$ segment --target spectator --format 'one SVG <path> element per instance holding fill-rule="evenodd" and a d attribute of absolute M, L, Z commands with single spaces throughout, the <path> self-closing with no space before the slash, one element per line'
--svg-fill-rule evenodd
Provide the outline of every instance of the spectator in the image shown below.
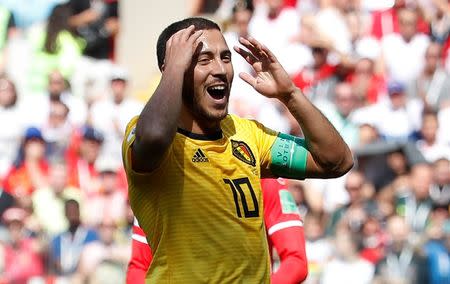
<path fill-rule="evenodd" d="M 444 144 L 439 141 L 437 136 L 439 127 L 437 113 L 430 111 L 426 111 L 422 116 L 422 125 L 420 131 L 420 135 L 421 139 L 416 142 L 416 146 L 428 162 L 432 163 L 440 158 L 446 158 L 450 159 L 450 147 Z"/>
<path fill-rule="evenodd" d="M 46 144 L 41 132 L 38 128 L 31 127 L 26 130 L 24 136 L 24 140 L 20 150 L 18 159 L 5 178 L 3 188 L 13 196 L 18 199 L 24 198 L 28 200 L 35 189 L 47 186 L 48 168 L 48 164 L 45 155 Z"/>
<path fill-rule="evenodd" d="M 440 64 L 442 56 L 442 49 L 441 45 L 435 42 L 431 42 L 428 46 L 425 53 L 425 62 L 423 70 L 416 80 L 413 80 L 409 85 L 407 92 L 409 98 L 418 98 L 423 101 L 425 109 L 431 109 L 436 111 L 445 105 L 450 103 L 450 77 L 446 70 L 442 68 L 441 64 Z"/>
<path fill-rule="evenodd" d="M 4 77 L 0 77 L 0 123 L 2 126 L 2 131 L 0 131 L 0 181 L 3 179 L 11 167 L 19 149 L 22 135 L 25 130 L 23 119 L 23 110 L 19 104 L 19 100 L 15 85 L 12 81 Z"/>
<path fill-rule="evenodd" d="M 99 239 L 86 245 L 83 249 L 78 270 L 78 275 L 79 279 L 93 283 L 125 283 L 126 268 L 131 252 L 131 246 L 118 243 L 115 239 L 115 235 L 117 228 L 117 224 L 113 221 L 106 218 L 100 223 L 98 228 L 99 234 Z"/>
<path fill-rule="evenodd" d="M 335 50 L 342 54 L 349 55 L 352 48 L 352 40 L 350 30 L 347 21 L 347 14 L 351 9 L 352 1 L 340 0 L 332 0 L 330 1 L 321 1 L 321 8 L 317 14 L 317 25 L 319 33 L 323 35 L 326 39 L 330 40 L 331 44 Z"/>
<path fill-rule="evenodd" d="M 74 199 L 80 202 L 83 200 L 82 194 L 78 188 L 73 187 L 68 184 L 68 177 L 67 168 L 65 164 L 61 162 L 56 162 L 50 166 L 49 181 L 49 186 L 38 188 L 32 195 L 34 214 L 41 225 L 45 233 L 52 237 L 67 230 L 68 224 L 64 211 L 65 202 L 70 199 Z"/>
<path fill-rule="evenodd" d="M 390 82 L 388 85 L 388 100 L 382 101 L 372 107 L 373 115 L 377 115 L 373 117 L 375 126 L 378 130 L 383 138 L 387 141 L 405 142 L 412 139 L 415 132 L 419 130 L 421 118 L 422 104 L 417 100 L 408 101 L 405 92 L 405 88 L 403 84 L 399 82 Z"/>
<path fill-rule="evenodd" d="M 307 214 L 305 217 L 305 222 L 306 250 L 308 262 L 308 276 L 305 283 L 309 284 L 318 283 L 321 277 L 323 269 L 327 262 L 331 259 L 334 249 L 333 245 L 330 239 L 326 238 L 324 233 L 325 229 L 322 219 L 319 215 L 314 213 L 312 214 Z"/>
<path fill-rule="evenodd" d="M 32 58 L 29 77 L 30 91 L 34 94 L 43 94 L 47 85 L 49 75 L 55 70 L 59 70 L 64 78 L 69 78 L 72 74 L 75 68 L 77 61 L 80 59 L 85 43 L 75 35 L 74 31 L 69 25 L 69 18 L 71 14 L 71 10 L 69 4 L 61 4 L 55 6 L 52 11 L 45 27 L 37 27 L 33 29 L 30 35 L 30 43 L 32 50 Z"/>
<path fill-rule="evenodd" d="M 42 276 L 44 272 L 43 259 L 41 253 L 41 247 L 37 239 L 31 236 L 24 226 L 25 219 L 27 214 L 22 208 L 12 207 L 5 211 L 2 217 L 3 221 L 7 228 L 9 239 L 8 243 L 3 247 L 4 251 L 4 258 L 2 261 L 5 265 L 0 281 L 7 283 L 29 283 L 33 277 Z"/>
<path fill-rule="evenodd" d="M 97 160 L 95 164 L 95 169 L 99 174 L 100 186 L 99 191 L 91 196 L 86 203 L 86 212 L 98 212 L 98 214 L 90 214 L 86 216 L 86 223 L 93 227 L 99 225 L 103 220 L 107 219 L 118 225 L 125 222 L 126 206 L 127 198 L 126 193 L 126 189 L 120 188 L 117 187 L 117 176 L 121 163 L 110 157 L 104 157 Z M 114 203 L 114 207 L 110 205 Z"/>
<path fill-rule="evenodd" d="M 111 74 L 110 89 L 111 89 L 110 94 L 107 98 L 94 102 L 90 109 L 90 121 L 93 127 L 100 131 L 104 136 L 104 142 L 102 148 L 102 155 L 109 156 L 118 161 L 121 161 L 121 144 L 125 131 L 126 125 L 132 118 L 140 113 L 143 107 L 143 104 L 127 96 L 128 79 L 128 75 L 126 71 L 120 67 L 116 67 Z"/>
<path fill-rule="evenodd" d="M 336 71 L 336 66 L 330 64 L 327 60 L 329 51 L 327 45 L 318 41 L 314 41 L 310 43 L 310 45 L 312 51 L 313 63 L 309 66 L 307 66 L 297 74 L 292 77 L 295 84 L 299 88 L 314 101 L 322 99 L 323 100 L 331 100 L 333 90 L 337 82 L 337 79 L 335 75 Z"/>
<path fill-rule="evenodd" d="M 405 188 L 397 190 L 397 213 L 405 218 L 406 221 L 412 232 L 416 234 L 415 236 L 424 232 L 432 206 L 432 201 L 430 197 L 430 189 L 433 179 L 433 174 L 431 166 L 428 164 L 423 163 L 415 165 L 411 168 L 409 188 Z"/>
<path fill-rule="evenodd" d="M 359 256 L 359 249 L 360 241 L 357 236 L 344 229 L 337 234 L 335 240 L 336 251 L 334 256 L 324 267 L 321 283 L 325 284 L 332 283 L 350 283 L 367 284 L 371 283 L 374 275 L 374 265 Z"/>
<path fill-rule="evenodd" d="M 335 235 L 338 224 L 342 222 L 348 225 L 348 226 L 352 232 L 359 232 L 367 219 L 369 214 L 376 211 L 376 204 L 367 200 L 364 195 L 365 187 L 371 187 L 366 181 L 363 172 L 353 171 L 347 175 L 345 182 L 345 189 L 347 190 L 349 197 L 349 203 L 346 205 L 335 210 L 332 215 L 326 231 L 328 235 Z"/>
<path fill-rule="evenodd" d="M 43 136 L 47 143 L 47 154 L 49 161 L 54 161 L 62 159 L 69 146 L 71 136 L 74 130 L 74 126 L 70 123 L 68 119 L 69 109 L 63 102 L 56 100 L 50 102 L 49 116 L 47 121 L 44 125 L 42 130 Z"/>
<path fill-rule="evenodd" d="M 386 83 L 384 79 L 381 75 L 375 73 L 375 62 L 371 59 L 366 57 L 360 59 L 356 62 L 355 67 L 354 73 L 350 75 L 346 80 L 351 83 L 358 101 L 358 106 L 372 105 L 380 101 L 380 98 L 383 98 L 386 93 Z"/>
<path fill-rule="evenodd" d="M 441 158 L 434 161 L 433 166 L 433 173 L 434 177 L 433 182 L 430 189 L 430 198 L 432 199 L 433 203 L 438 205 L 445 206 L 450 204 L 450 162 L 448 158 Z"/>
<path fill-rule="evenodd" d="M 428 258 L 429 275 L 430 277 L 428 283 L 432 284 L 449 283 L 450 281 L 450 256 L 449 252 L 445 246 L 445 234 L 449 234 L 445 230 L 445 223 L 449 218 L 448 205 L 435 205 L 430 215 L 430 223 L 427 229 L 427 235 L 429 239 L 426 242 L 424 246 L 424 250 Z"/>
<path fill-rule="evenodd" d="M 399 14 L 402 9 L 409 7 L 407 4 L 412 4 L 416 2 L 404 0 L 395 0 L 393 6 L 386 9 L 382 9 L 372 12 L 372 25 L 371 34 L 378 39 L 381 39 L 386 36 L 393 33 L 398 33 L 400 29 Z M 428 29 L 428 25 L 423 19 L 419 19 L 417 23 L 417 30 L 423 33 L 427 33 Z M 376 2 L 381 2 L 380 0 Z"/>
<path fill-rule="evenodd" d="M 50 269 L 55 275 L 67 277 L 66 279 L 72 277 L 78 268 L 80 258 L 82 251 L 87 244 L 98 239 L 97 234 L 94 230 L 88 228 L 83 225 L 80 218 L 80 206 L 78 202 L 72 199 L 70 199 L 65 202 L 65 213 L 68 223 L 68 229 L 51 240 L 49 251 L 49 255 Z"/>
<path fill-rule="evenodd" d="M 321 102 L 317 102 L 316 104 L 337 130 L 352 150 L 359 144 L 359 127 L 351 121 L 349 117 L 354 109 L 355 110 L 357 106 L 357 99 L 350 84 L 346 83 L 338 83 L 334 90 L 334 94 L 333 103 L 327 101 Z"/>
<path fill-rule="evenodd" d="M 95 168 L 95 163 L 99 156 L 104 138 L 102 133 L 95 129 L 89 126 L 86 126 L 81 129 L 81 140 L 78 145 L 76 141 L 69 147 L 67 155 L 67 162 L 69 174 L 69 184 L 80 189 L 88 198 L 98 192 L 100 184 L 99 185 L 98 173 Z"/>
<path fill-rule="evenodd" d="M 256 6 L 255 12 L 249 24 L 249 32 L 251 36 L 258 39 L 259 42 L 266 45 L 276 56 L 281 56 L 292 38 L 298 34 L 300 25 L 300 18 L 295 9 L 290 7 L 283 7 L 283 0 L 264 0 L 263 3 Z"/>
<path fill-rule="evenodd" d="M 407 84 L 418 76 L 423 66 L 423 60 L 429 41 L 427 35 L 419 34 L 416 27 L 418 19 L 417 13 L 413 10 L 409 9 L 401 9 L 398 14 L 399 26 L 399 33 L 393 33 L 385 36 L 382 40 L 382 47 L 383 57 L 386 68 L 386 73 L 390 79 L 401 82 L 403 84 Z"/>
<path fill-rule="evenodd" d="M 93 89 L 99 94 L 104 95 L 108 90 L 108 86 L 110 71 L 114 57 L 115 49 L 115 37 L 119 30 L 119 0 L 70 0 L 69 4 L 72 8 L 73 15 L 69 19 L 70 24 L 85 41 L 86 45 L 83 52 L 83 57 L 79 60 L 75 71 L 71 79 L 71 83 L 75 95 L 79 97 L 85 97 L 87 93 L 87 84 L 91 84 Z"/>
<path fill-rule="evenodd" d="M 410 284 L 428 283 L 428 267 L 426 257 L 408 241 L 409 227 L 403 218 L 398 216 L 393 216 L 388 219 L 387 227 L 387 231 L 391 239 L 390 243 L 386 249 L 386 256 L 381 262 L 377 264 L 376 271 L 375 283 L 412 283 Z"/>

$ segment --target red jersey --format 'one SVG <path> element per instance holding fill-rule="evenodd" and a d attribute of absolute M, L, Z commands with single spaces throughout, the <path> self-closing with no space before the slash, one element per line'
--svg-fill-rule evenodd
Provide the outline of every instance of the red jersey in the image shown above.
<path fill-rule="evenodd" d="M 287 189 L 287 180 L 281 178 L 277 179 L 265 179 L 261 181 L 263 191 L 264 217 L 270 252 L 274 247 L 280 258 L 281 263 L 277 271 L 271 274 L 271 283 L 298 283 L 304 280 L 307 275 L 307 263 L 305 249 L 305 243 L 303 229 L 303 223 L 298 213 L 296 204 L 291 194 Z M 145 283 L 145 276 L 152 259 L 151 248 L 148 246 L 145 234 L 135 218 L 132 237 L 132 257 L 128 265 L 127 278 L 127 284 L 135 283 L 140 284 Z"/>

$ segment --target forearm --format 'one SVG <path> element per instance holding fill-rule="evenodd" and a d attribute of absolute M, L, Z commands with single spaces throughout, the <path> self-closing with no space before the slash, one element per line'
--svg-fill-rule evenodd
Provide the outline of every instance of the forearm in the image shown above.
<path fill-rule="evenodd" d="M 164 148 L 168 146 L 172 141 L 177 129 L 177 123 L 182 103 L 182 96 L 183 72 L 171 72 L 170 70 L 166 70 L 163 75 L 162 79 L 155 92 L 142 111 L 136 126 L 136 141 L 150 142 L 144 144 L 157 144 Z"/>
<path fill-rule="evenodd" d="M 323 173 L 321 176 L 338 176 L 343 174 L 351 168 L 353 162 L 350 150 L 337 131 L 328 120 L 301 92 L 298 87 L 294 92 L 282 100 L 301 127 L 305 137 L 306 144 L 314 162 Z"/>

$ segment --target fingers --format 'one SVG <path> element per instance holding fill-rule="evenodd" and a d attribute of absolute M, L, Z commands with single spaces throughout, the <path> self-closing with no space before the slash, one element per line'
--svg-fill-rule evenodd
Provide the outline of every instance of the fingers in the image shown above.
<path fill-rule="evenodd" d="M 241 48 L 237 46 L 233 46 L 234 50 L 239 54 L 251 65 L 252 65 L 258 61 L 258 60 L 252 53 Z"/>
<path fill-rule="evenodd" d="M 255 88 L 256 84 L 256 78 L 255 78 L 249 74 L 244 72 L 240 72 L 242 73 L 239 73 L 239 77 L 250 85 L 254 88 Z"/>
<path fill-rule="evenodd" d="M 240 37 L 239 42 L 249 49 L 257 58 L 261 58 L 262 57 L 267 58 L 271 61 L 274 62 L 278 62 L 277 58 L 275 56 L 266 46 L 262 44 L 252 37 L 244 38 Z"/>
<path fill-rule="evenodd" d="M 195 31 L 189 38 L 189 41 L 193 43 L 195 43 L 200 37 L 203 33 L 203 30 L 199 30 Z"/>
<path fill-rule="evenodd" d="M 264 57 L 268 58 L 267 57 L 267 55 L 259 48 L 255 45 L 251 43 L 248 39 L 241 37 L 239 40 L 239 42 L 247 48 L 256 58 L 261 59 Z"/>

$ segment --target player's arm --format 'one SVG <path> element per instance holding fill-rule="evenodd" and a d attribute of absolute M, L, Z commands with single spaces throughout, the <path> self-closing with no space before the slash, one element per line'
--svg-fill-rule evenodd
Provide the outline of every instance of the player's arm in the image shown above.
<path fill-rule="evenodd" d="M 304 234 L 303 227 L 294 226 L 288 227 L 272 233 L 269 237 L 276 251 L 280 258 L 280 265 L 277 271 L 271 275 L 271 283 L 278 284 L 300 283 L 305 280 L 308 274 L 308 265 L 306 256 Z"/>
<path fill-rule="evenodd" d="M 298 212 L 295 201 L 291 193 L 287 189 L 287 180 L 281 179 L 263 179 L 261 183 L 263 192 L 264 206 L 264 218 L 269 242 L 275 249 L 280 258 L 280 265 L 277 271 L 271 275 L 271 283 L 280 284 L 300 283 L 307 277 L 308 271 L 303 228 L 303 223 Z"/>
<path fill-rule="evenodd" d="M 146 239 L 145 234 L 139 226 L 136 223 L 133 227 L 132 242 L 132 255 L 127 268 L 126 281 L 127 284 L 144 284 L 147 271 L 150 265 L 152 259 L 152 255 L 150 247 L 147 243 Z"/>
<path fill-rule="evenodd" d="M 282 135 L 276 139 L 282 147 L 289 147 L 290 154 L 282 158 L 289 158 L 288 163 L 284 162 L 281 167 L 275 168 L 271 171 L 276 175 L 291 178 L 322 177 L 329 178 L 344 175 L 353 165 L 353 159 L 349 148 L 336 130 L 320 111 L 314 106 L 294 84 L 287 73 L 270 50 L 252 38 L 247 39 L 241 38 L 240 41 L 250 52 L 238 47 L 234 49 L 243 56 L 249 64 L 251 64 L 256 73 L 255 77 L 245 73 L 239 74 L 241 78 L 255 88 L 258 92 L 267 97 L 279 99 L 288 109 L 300 125 L 305 136 L 304 140 L 290 138 L 286 135 Z"/>
<path fill-rule="evenodd" d="M 135 137 L 132 148 L 132 164 L 133 170 L 140 172 L 149 172 L 153 170 L 158 166 L 174 138 L 177 128 L 177 124 L 182 104 L 182 91 L 185 72 L 190 67 L 193 55 L 196 48 L 195 43 L 203 31 L 195 31 L 193 25 L 174 34 L 167 42 L 165 53 L 165 60 L 162 69 L 162 75 L 160 83 L 151 98 L 147 103 L 141 113 L 136 126 Z"/>

